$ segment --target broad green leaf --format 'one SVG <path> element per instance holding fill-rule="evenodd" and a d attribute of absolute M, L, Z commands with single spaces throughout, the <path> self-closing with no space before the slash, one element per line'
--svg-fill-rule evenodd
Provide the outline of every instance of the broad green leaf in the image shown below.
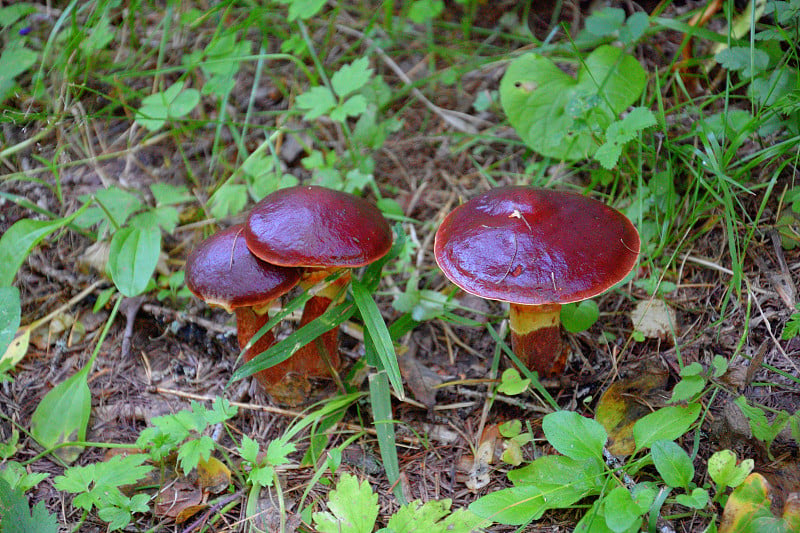
<path fill-rule="evenodd" d="M 687 406 L 667 406 L 647 415 L 636 421 L 633 427 L 633 436 L 637 451 L 649 447 L 655 442 L 661 440 L 675 440 L 687 432 L 700 414 L 701 404 L 691 404 Z"/>
<path fill-rule="evenodd" d="M 54 220 L 42 221 L 27 219 L 23 219 L 16 222 L 0 237 L 0 287 L 10 286 L 13 282 L 15 276 L 21 265 L 32 249 L 48 235 L 70 223 L 77 216 L 86 210 L 86 205 L 70 216 Z"/>
<path fill-rule="evenodd" d="M 672 441 L 661 440 L 653 443 L 651 447 L 651 452 L 654 464 L 665 483 L 671 487 L 678 488 L 687 488 L 694 475 L 694 469 L 691 457 L 678 445 Z"/>
<path fill-rule="evenodd" d="M 555 488 L 569 488 L 569 492 L 561 492 L 562 496 L 567 496 L 571 493 L 584 495 L 600 490 L 603 481 L 604 465 L 599 459 L 593 458 L 578 460 L 558 455 L 547 455 L 536 459 L 524 467 L 508 472 L 509 480 L 516 485 L 535 485 L 543 490 L 549 490 Z"/>
<path fill-rule="evenodd" d="M 625 20 L 625 10 L 618 8 L 606 7 L 596 11 L 586 18 L 585 26 L 587 31 L 597 36 L 602 36 L 611 35 L 620 30 Z"/>
<path fill-rule="evenodd" d="M 104 218 L 110 216 L 113 220 L 113 227 L 123 227 L 131 215 L 145 206 L 138 196 L 130 192 L 115 186 L 111 186 L 97 191 L 94 195 L 96 202 L 102 205 Z"/>
<path fill-rule="evenodd" d="M 378 357 L 395 392 L 401 399 L 405 398 L 401 377 L 394 347 L 391 337 L 380 312 L 367 287 L 357 279 L 353 279 L 351 284 L 353 297 L 372 341 Z"/>
<path fill-rule="evenodd" d="M 504 370 L 501 377 L 501 382 L 497 389 L 499 393 L 512 396 L 520 394 L 526 391 L 531 384 L 531 380 L 527 378 L 523 379 L 515 368 L 509 368 Z"/>
<path fill-rule="evenodd" d="M 444 2 L 441 0 L 417 0 L 412 2 L 408 10 L 407 15 L 409 19 L 416 24 L 421 24 L 427 21 L 434 19 L 440 15 L 444 9 Z"/>
<path fill-rule="evenodd" d="M 325 4 L 327 0 L 277 0 L 283 4 L 289 4 L 288 19 L 290 22 L 298 19 L 305 20 L 311 18 L 319 12 Z"/>
<path fill-rule="evenodd" d="M 10 357 L 7 351 L 13 340 L 19 327 L 21 319 L 21 307 L 19 291 L 17 287 L 10 286 L 8 287 L 0 287 L 0 359 L 3 363 L 8 362 L 11 367 L 19 360 L 12 362 L 8 359 L 15 359 L 14 357 Z M 4 365 L 0 362 L 0 372 L 3 371 Z"/>
<path fill-rule="evenodd" d="M 50 449 L 59 444 L 67 442 L 84 441 L 91 411 L 91 396 L 87 381 L 89 368 L 87 366 L 49 391 L 38 405 L 31 418 L 31 433 L 38 443 L 46 449 Z M 67 463 L 73 462 L 84 448 L 80 446 L 59 447 L 54 453 Z"/>
<path fill-rule="evenodd" d="M 572 303 L 563 305 L 561 309 L 560 315 L 563 327 L 568 332 L 575 333 L 587 330 L 596 322 L 599 317 L 599 308 L 597 304 L 594 300 L 584 300 L 578 303 Z"/>
<path fill-rule="evenodd" d="M 161 232 L 156 228 L 124 227 L 116 232 L 111 240 L 107 268 L 108 273 L 117 288 L 124 296 L 132 297 L 144 292 L 155 270 L 161 250 Z"/>
<path fill-rule="evenodd" d="M 499 490 L 481 497 L 469 505 L 468 509 L 479 517 L 499 523 L 510 525 L 521 525 L 540 518 L 547 509 L 570 506 L 584 496 L 575 493 L 567 494 L 570 490 L 568 486 L 564 487 L 546 487 L 546 491 L 535 485 L 521 485 Z"/>
<path fill-rule="evenodd" d="M 369 57 L 363 56 L 351 63 L 343 66 L 335 73 L 331 76 L 331 84 L 336 95 L 341 99 L 362 88 L 367 84 L 373 73 L 373 69 L 369 68 Z M 366 99 L 363 104 L 366 105 Z"/>
<path fill-rule="evenodd" d="M 693 509 L 703 510 L 709 502 L 709 495 L 707 490 L 698 487 L 693 489 L 691 493 L 677 495 L 676 498 L 677 503 Z"/>
<path fill-rule="evenodd" d="M 572 160 L 590 157 L 597 149 L 606 129 L 622 111 L 637 100 L 646 84 L 646 73 L 636 59 L 612 46 L 605 45 L 598 48 L 588 55 L 580 66 L 577 79 L 566 74 L 548 58 L 535 54 L 524 55 L 514 60 L 507 69 L 500 86 L 501 103 L 511 124 L 525 143 L 533 150 L 543 155 L 559 159 Z"/>
<path fill-rule="evenodd" d="M 566 456 L 575 459 L 582 459 L 594 457 L 602 458 L 603 451 L 607 438 L 606 432 L 602 425 L 594 420 L 583 417 L 573 411 L 559 411 L 547 415 L 543 418 L 542 427 L 547 440 L 557 451 Z"/>
<path fill-rule="evenodd" d="M 627 488 L 621 486 L 617 486 L 607 495 L 603 499 L 605 520 L 607 527 L 616 533 L 622 533 L 631 529 L 634 525 L 641 524 L 641 512 Z"/>
<path fill-rule="evenodd" d="M 213 194 L 210 199 L 210 212 L 216 218 L 223 218 L 240 213 L 244 208 L 248 200 L 248 193 L 246 185 L 233 183 L 225 183 L 218 189 Z"/>
<path fill-rule="evenodd" d="M 36 64 L 38 57 L 38 53 L 30 49 L 26 48 L 21 40 L 13 40 L 7 44 L 0 57 L 0 102 L 2 102 L 15 86 L 14 78 L 26 71 Z"/>
<path fill-rule="evenodd" d="M 327 506 L 330 511 L 313 513 L 313 520 L 317 531 L 321 533 L 372 533 L 379 512 L 378 502 L 378 496 L 372 492 L 370 485 L 366 480 L 360 483 L 354 475 L 344 474 L 340 479 L 335 489 L 330 492 Z"/>
<path fill-rule="evenodd" d="M 708 459 L 708 472 L 710 477 L 719 488 L 721 490 L 727 487 L 738 487 L 752 471 L 754 467 L 754 459 L 745 459 L 738 465 L 736 453 L 728 449 L 724 449 L 716 452 Z"/>

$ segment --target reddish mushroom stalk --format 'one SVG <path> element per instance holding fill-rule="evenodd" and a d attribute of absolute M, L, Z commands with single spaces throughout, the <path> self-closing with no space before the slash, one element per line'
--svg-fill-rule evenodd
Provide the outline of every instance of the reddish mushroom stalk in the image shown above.
<path fill-rule="evenodd" d="M 485 298 L 509 302 L 512 348 L 523 364 L 543 375 L 552 375 L 562 371 L 566 363 L 567 351 L 560 334 L 560 310 L 562 304 L 581 301 L 601 293 L 620 281 L 631 271 L 638 257 L 640 242 L 638 232 L 626 217 L 609 206 L 576 193 L 545 190 L 522 186 L 495 188 L 476 197 L 455 209 L 445 218 L 436 233 L 434 248 L 436 260 L 445 275 L 464 291 Z"/>
<path fill-rule="evenodd" d="M 535 370 L 543 375 L 556 375 L 563 371 L 566 361 L 567 351 L 561 337 L 560 318 L 561 304 L 523 305 L 511 303 L 509 314 L 509 322 L 513 352 L 526 368 Z"/>
<path fill-rule="evenodd" d="M 319 290 L 306 304 L 301 320 L 301 326 L 318 318 L 333 303 L 343 296 L 343 289 L 350 280 L 349 269 L 366 265 L 382 257 L 389 251 L 392 241 L 391 228 L 376 206 L 361 198 L 343 192 L 316 186 L 299 186 L 277 190 L 263 199 L 252 209 L 245 226 L 247 246 L 254 255 L 269 263 L 290 267 L 303 267 L 307 271 L 300 285 L 306 289 L 312 288 L 327 277 L 339 271 L 344 271 L 342 275 L 329 285 Z M 315 343 L 300 348 L 294 357 L 300 355 L 310 369 L 318 369 L 321 359 L 334 377 L 340 363 L 338 348 L 338 327 L 323 334 Z"/>
<path fill-rule="evenodd" d="M 237 338 L 240 349 L 244 349 L 254 336 L 269 320 L 268 310 L 274 301 L 297 284 L 301 276 L 302 270 L 272 265 L 258 259 L 249 252 L 243 238 L 243 227 L 239 225 L 218 232 L 202 242 L 189 256 L 186 263 L 186 284 L 195 295 L 210 305 L 221 307 L 236 314 L 237 328 Z M 254 377 L 271 395 L 282 386 L 282 382 L 304 364 L 291 358 L 279 364 L 256 373 Z M 244 360 L 248 361 L 272 346 L 275 340 L 272 331 L 267 331 L 250 346 L 244 354 Z"/>

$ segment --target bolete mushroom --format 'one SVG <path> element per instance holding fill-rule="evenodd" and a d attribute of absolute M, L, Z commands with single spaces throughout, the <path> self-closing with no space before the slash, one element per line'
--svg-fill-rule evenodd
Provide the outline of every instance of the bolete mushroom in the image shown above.
<path fill-rule="evenodd" d="M 193 250 L 187 259 L 185 270 L 185 282 L 190 291 L 211 306 L 219 306 L 236 315 L 238 345 L 242 350 L 269 319 L 267 312 L 274 301 L 297 284 L 302 274 L 302 269 L 277 266 L 260 260 L 251 254 L 246 245 L 243 233 L 244 227 L 240 224 L 215 233 Z M 255 378 L 270 394 L 296 371 L 296 362 L 290 359 L 256 373 Z M 273 332 L 268 330 L 245 352 L 244 358 L 247 362 L 274 344 L 275 340 Z"/>
<path fill-rule="evenodd" d="M 305 271 L 299 285 L 307 290 L 336 272 L 343 271 L 334 283 L 320 289 L 306 304 L 301 318 L 300 327 L 321 316 L 335 299 L 343 297 L 343 288 L 350 280 L 350 269 L 366 265 L 383 257 L 391 248 L 392 232 L 389 224 L 375 205 L 354 195 L 318 186 L 297 186 L 278 190 L 268 195 L 253 207 L 245 225 L 245 238 L 250 251 L 259 258 L 273 264 L 290 267 L 303 267 Z M 323 334 L 315 343 L 300 348 L 293 357 L 304 361 L 310 367 L 327 358 L 332 372 L 339 368 L 338 328 L 334 328 Z"/>
<path fill-rule="evenodd" d="M 562 304 L 581 301 L 601 293 L 623 279 L 635 266 L 640 248 L 639 235 L 632 223 L 620 212 L 600 202 L 572 192 L 544 190 L 526 186 L 507 186 L 493 189 L 474 198 L 458 207 L 445 217 L 435 236 L 434 250 L 436 261 L 447 278 L 464 291 L 484 298 L 510 302 L 509 318 L 513 351 L 526 366 L 544 376 L 551 376 L 563 370 L 567 354 L 560 333 L 560 312 Z"/>

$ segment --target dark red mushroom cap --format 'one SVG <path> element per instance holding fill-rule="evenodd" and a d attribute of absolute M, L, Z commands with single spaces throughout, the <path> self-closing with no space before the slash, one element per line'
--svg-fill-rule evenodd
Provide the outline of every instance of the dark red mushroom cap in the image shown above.
<path fill-rule="evenodd" d="M 391 227 L 376 206 L 363 199 L 347 193 L 317 186 L 298 186 L 279 190 L 263 198 L 252 210 L 246 222 L 245 237 L 251 252 L 260 258 L 271 263 L 286 266 L 313 267 L 359 267 L 383 257 L 391 249 L 392 239 Z"/>
<path fill-rule="evenodd" d="M 190 291 L 210 305 L 217 305 L 230 311 L 238 307 L 250 307 L 263 305 L 287 292 L 298 283 L 302 273 L 301 269 L 276 266 L 260 260 L 251 254 L 246 245 L 243 232 L 243 225 L 239 224 L 218 232 L 203 241 L 188 257 L 185 269 L 185 282 Z"/>
<path fill-rule="evenodd" d="M 583 300 L 601 293 L 623 279 L 632 269 L 638 257 L 640 242 L 637 230 L 624 215 L 603 203 L 572 192 L 545 190 L 522 186 L 513 186 L 493 189 L 476 197 L 455 209 L 444 219 L 435 236 L 434 252 L 437 263 L 448 278 L 465 291 L 486 298 L 527 305 L 562 304 Z"/>

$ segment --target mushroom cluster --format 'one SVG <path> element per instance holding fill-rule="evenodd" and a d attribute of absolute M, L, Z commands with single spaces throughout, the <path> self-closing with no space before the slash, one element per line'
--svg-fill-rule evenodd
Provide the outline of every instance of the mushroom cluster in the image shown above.
<path fill-rule="evenodd" d="M 545 377 L 560 373 L 566 363 L 567 353 L 560 333 L 560 312 L 562 304 L 581 301 L 602 293 L 623 279 L 633 268 L 638 258 L 640 242 L 637 230 L 624 215 L 603 203 L 572 192 L 544 190 L 525 186 L 507 186 L 493 189 L 476 197 L 456 208 L 444 219 L 435 236 L 434 248 L 435 258 L 445 276 L 464 291 L 484 298 L 508 302 L 510 306 L 509 320 L 513 351 L 524 365 Z"/>
<path fill-rule="evenodd" d="M 218 232 L 201 243 L 188 257 L 186 265 L 186 284 L 198 298 L 236 314 L 238 343 L 242 350 L 268 320 L 267 310 L 277 299 L 299 283 L 304 290 L 310 289 L 328 277 L 344 269 L 335 282 L 321 288 L 305 305 L 299 327 L 319 318 L 331 304 L 344 296 L 344 289 L 350 278 L 348 269 L 365 265 L 383 257 L 392 246 L 392 229 L 376 206 L 361 198 L 342 192 L 315 186 L 298 186 L 279 190 L 265 197 L 254 207 L 245 223 Z M 314 343 L 299 348 L 288 360 L 256 373 L 255 378 L 273 399 L 281 403 L 296 404 L 306 400 L 310 386 L 309 379 L 334 376 L 339 369 L 338 328 L 333 328 Z M 244 359 L 248 361 L 274 344 L 274 335 L 268 331 L 245 352 Z"/>

